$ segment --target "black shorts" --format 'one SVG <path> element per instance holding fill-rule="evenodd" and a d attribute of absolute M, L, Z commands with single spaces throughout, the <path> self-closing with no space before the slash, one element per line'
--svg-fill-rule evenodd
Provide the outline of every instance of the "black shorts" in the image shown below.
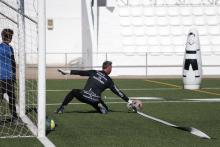
<path fill-rule="evenodd" d="M 101 100 L 101 98 L 93 97 L 88 95 L 83 92 L 83 90 L 77 89 L 73 89 L 71 92 L 75 98 L 79 100 L 79 101 L 90 105 L 94 107 L 98 112 L 102 113 L 100 106 L 101 105 L 103 110 L 103 108 L 106 109 L 106 111 L 108 111 L 108 107 L 107 106 L 104 102 L 104 101 Z"/>
<path fill-rule="evenodd" d="M 193 70 L 198 70 L 198 66 L 197 59 L 185 59 L 185 63 L 184 68 L 185 70 L 189 70 L 190 65 L 191 65 Z"/>

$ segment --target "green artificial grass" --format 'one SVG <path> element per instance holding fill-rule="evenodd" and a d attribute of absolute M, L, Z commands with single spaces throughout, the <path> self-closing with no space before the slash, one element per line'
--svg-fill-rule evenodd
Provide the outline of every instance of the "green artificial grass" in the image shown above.
<path fill-rule="evenodd" d="M 184 99 L 192 99 L 199 98 L 203 99 L 212 98 L 220 98 L 220 79 L 203 79 L 202 85 L 200 91 L 185 90 L 181 89 L 182 83 L 182 79 L 152 79 L 155 83 L 143 80 L 115 80 L 115 82 L 122 91 L 129 97 L 156 97 L 163 98 L 160 100 L 142 100 L 144 103 L 144 107 L 143 112 L 147 114 L 180 126 L 191 126 L 203 131 L 215 139 L 208 140 L 201 139 L 189 133 L 158 123 L 127 110 L 126 104 L 109 90 L 105 91 L 102 95 L 110 110 L 109 115 L 102 115 L 96 112 L 91 106 L 80 103 L 74 99 L 65 109 L 65 113 L 60 115 L 54 114 L 54 111 L 62 101 L 65 95 L 72 89 L 78 89 L 83 88 L 86 80 L 47 80 L 47 115 L 51 118 L 55 120 L 58 125 L 55 131 L 48 134 L 49 139 L 58 147 L 115 147 L 220 147 L 220 119 L 219 115 L 220 109 L 220 102 L 193 102 Z M 42 146 L 38 140 L 34 138 L 20 138 L 18 139 L 0 139 L 0 146 L 14 146 L 18 147 L 33 146 Z M 207 91 L 211 93 L 200 92 L 202 91 Z M 110 103 L 112 102 L 121 102 L 119 103 Z M 170 86 L 165 84 L 173 84 Z"/>

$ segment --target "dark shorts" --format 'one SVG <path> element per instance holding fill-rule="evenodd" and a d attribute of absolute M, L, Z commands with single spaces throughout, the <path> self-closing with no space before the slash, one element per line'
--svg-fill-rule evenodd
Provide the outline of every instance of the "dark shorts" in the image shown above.
<path fill-rule="evenodd" d="M 184 68 L 185 70 L 189 70 L 190 65 L 191 65 L 193 70 L 198 70 L 198 66 L 197 59 L 186 59 L 185 62 Z"/>
<path fill-rule="evenodd" d="M 73 89 L 71 92 L 75 98 L 79 100 L 79 101 L 90 105 L 94 107 L 97 111 L 101 113 L 108 112 L 108 108 L 106 104 L 105 105 L 104 101 L 101 100 L 101 98 L 94 97 L 87 94 L 82 91 L 84 90 L 77 89 Z"/>

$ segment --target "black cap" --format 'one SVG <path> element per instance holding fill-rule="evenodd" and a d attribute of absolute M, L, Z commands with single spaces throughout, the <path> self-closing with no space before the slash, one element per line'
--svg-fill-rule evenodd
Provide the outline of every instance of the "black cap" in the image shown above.
<path fill-rule="evenodd" d="M 189 35 L 194 35 L 195 37 L 195 34 L 191 32 L 190 31 Z"/>
<path fill-rule="evenodd" d="M 103 61 L 102 68 L 102 69 L 106 69 L 107 67 L 112 65 L 112 62 L 110 61 L 105 61 L 104 63 Z"/>

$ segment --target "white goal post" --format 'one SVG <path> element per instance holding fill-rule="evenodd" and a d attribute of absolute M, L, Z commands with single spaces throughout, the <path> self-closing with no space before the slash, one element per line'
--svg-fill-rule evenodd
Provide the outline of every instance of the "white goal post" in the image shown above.
<path fill-rule="evenodd" d="M 41 142 L 45 146 L 55 146 L 46 136 L 45 126 L 46 112 L 46 94 L 45 90 L 46 86 L 45 72 L 46 64 L 46 32 L 46 25 L 45 21 L 46 17 L 45 6 L 46 0 L 0 0 L 0 29 L 1 33 L 4 29 L 10 29 L 14 31 L 12 41 L 10 45 L 13 49 L 16 63 L 17 75 L 17 84 L 15 84 L 15 90 L 14 94 L 16 98 L 16 112 L 19 117 L 23 123 L 23 125 L 19 124 L 13 124 L 10 118 L 12 118 L 10 111 L 10 97 L 5 93 L 1 89 L 1 95 L 4 95 L 4 99 L 0 103 L 0 138 L 30 137 L 37 137 Z M 1 43 L 4 41 L 0 38 Z"/>

